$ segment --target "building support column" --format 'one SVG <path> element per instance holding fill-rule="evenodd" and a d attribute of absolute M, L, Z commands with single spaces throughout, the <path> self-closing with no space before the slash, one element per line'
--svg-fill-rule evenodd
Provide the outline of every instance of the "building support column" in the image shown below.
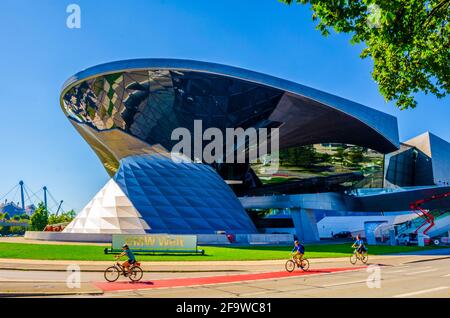
<path fill-rule="evenodd" d="M 368 245 L 377 245 L 375 233 L 376 229 L 382 224 L 387 223 L 389 222 L 382 220 L 384 221 L 368 221 L 364 222 L 364 227 L 366 239 Z"/>
<path fill-rule="evenodd" d="M 396 232 L 395 229 L 390 229 L 389 231 L 390 241 L 390 245 L 392 246 L 396 246 L 397 244 L 396 236 Z"/>
<path fill-rule="evenodd" d="M 293 221 L 296 234 L 299 241 L 307 243 L 316 242 L 320 241 L 320 239 L 315 216 L 314 211 L 310 209 L 303 209 L 299 207 L 290 209 Z"/>

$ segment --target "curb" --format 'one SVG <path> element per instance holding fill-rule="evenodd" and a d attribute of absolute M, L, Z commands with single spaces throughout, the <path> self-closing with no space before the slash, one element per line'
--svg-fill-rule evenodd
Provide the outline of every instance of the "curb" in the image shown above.
<path fill-rule="evenodd" d="M 226 272 L 248 272 L 244 270 L 226 269 L 222 269 L 220 270 L 143 270 L 144 273 L 205 273 Z M 50 272 L 66 272 L 66 269 L 60 269 L 38 268 L 21 268 L 13 267 L 15 268 L 0 267 L 0 270 L 17 271 L 27 271 Z M 102 269 L 100 270 L 90 269 L 81 270 L 81 272 L 103 273 L 106 270 Z"/>
<path fill-rule="evenodd" d="M 85 295 L 86 296 L 91 296 L 102 295 L 105 293 L 102 291 L 92 291 L 88 292 L 39 292 L 35 293 L 31 292 L 22 292 L 24 293 L 16 292 L 0 292 L 0 298 L 7 298 L 34 297 L 38 297 L 59 296 L 81 296 Z"/>
<path fill-rule="evenodd" d="M 450 259 L 450 256 L 440 256 L 442 257 L 437 257 L 429 259 L 421 260 L 416 260 L 403 263 L 406 264 L 420 263 L 433 261 L 446 259 Z"/>

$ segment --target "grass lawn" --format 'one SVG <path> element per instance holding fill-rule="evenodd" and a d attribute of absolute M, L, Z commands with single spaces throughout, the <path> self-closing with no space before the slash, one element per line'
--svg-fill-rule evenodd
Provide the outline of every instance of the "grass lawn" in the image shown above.
<path fill-rule="evenodd" d="M 40 244 L 8 243 L 0 242 L 0 258 L 23 259 L 58 260 L 79 260 L 102 261 L 109 261 L 113 259 L 113 255 L 106 255 L 103 253 L 104 247 L 95 245 L 52 245 Z M 137 255 L 138 260 L 145 261 L 214 261 L 219 260 L 223 261 L 240 260 L 268 260 L 285 259 L 289 258 L 292 247 L 282 246 L 262 246 L 240 247 L 227 247 L 207 246 L 200 248 L 205 250 L 205 255 L 167 255 L 163 254 L 147 255 Z M 306 245 L 306 257 L 311 258 L 347 257 L 352 253 L 351 244 L 310 245 Z M 434 248 L 434 247 L 400 246 L 369 246 L 369 255 L 376 255 L 397 253 L 404 252 L 411 252 Z"/>

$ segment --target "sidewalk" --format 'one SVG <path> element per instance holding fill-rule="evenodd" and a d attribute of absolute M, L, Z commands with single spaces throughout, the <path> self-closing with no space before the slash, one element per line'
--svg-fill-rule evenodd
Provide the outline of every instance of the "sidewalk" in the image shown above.
<path fill-rule="evenodd" d="M 262 271 L 276 267 L 283 267 L 287 260 L 266 260 L 262 261 L 182 261 L 178 262 L 172 261 L 167 261 L 141 262 L 141 266 L 145 272 L 231 272 L 253 271 Z M 0 270 L 22 270 L 45 271 L 66 271 L 68 265 L 78 265 L 83 272 L 103 272 L 108 267 L 115 263 L 112 261 L 93 261 L 41 260 L 9 259 L 0 259 Z M 329 262 L 333 259 L 322 259 L 318 262 Z M 340 262 L 340 259 L 335 260 Z"/>
<path fill-rule="evenodd" d="M 100 243 L 78 242 L 72 242 L 54 241 L 36 240 L 26 239 L 23 237 L 0 237 L 0 243 L 11 243 L 30 244 L 51 245 L 78 245 L 101 246 L 110 247 L 112 243 Z"/>
<path fill-rule="evenodd" d="M 82 283 L 80 288 L 69 288 L 65 282 L 54 282 L 49 281 L 45 282 L 2 282 L 0 289 L 0 297 L 33 297 L 56 296 L 69 296 L 80 295 L 87 296 L 102 295 L 104 291 L 90 283 Z"/>

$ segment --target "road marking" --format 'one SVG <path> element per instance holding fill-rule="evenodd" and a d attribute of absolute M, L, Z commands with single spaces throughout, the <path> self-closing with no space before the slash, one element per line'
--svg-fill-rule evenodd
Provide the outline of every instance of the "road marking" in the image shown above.
<path fill-rule="evenodd" d="M 26 279 L 15 279 L 17 278 L 12 279 L 8 279 L 0 278 L 0 282 L 19 283 L 59 283 L 64 283 L 67 281 L 63 280 L 44 280 Z"/>
<path fill-rule="evenodd" d="M 414 275 L 418 274 L 431 272 L 439 270 L 437 269 L 427 269 L 429 270 L 424 270 L 413 272 L 406 273 L 405 275 Z"/>
<path fill-rule="evenodd" d="M 383 269 L 383 272 L 386 273 L 390 274 L 391 273 L 400 273 L 408 271 L 411 271 L 412 267 L 408 266 L 396 266 L 391 268 L 394 270 L 390 270 L 392 269 L 390 268 Z M 425 267 L 420 267 L 420 271 L 433 268 L 431 267 L 433 266 L 423 266 Z"/>
<path fill-rule="evenodd" d="M 94 282 L 94 285 L 103 290 L 108 292 L 119 291 L 126 291 L 142 289 L 174 288 L 179 287 L 190 287 L 208 285 L 216 285 L 234 283 L 238 283 L 276 279 L 291 279 L 297 277 L 340 273 L 352 271 L 357 271 L 366 268 L 366 266 L 360 266 L 362 267 L 338 268 L 332 268 L 312 270 L 306 272 L 300 271 L 289 273 L 285 271 L 277 272 L 268 272 L 248 274 L 201 277 L 165 279 L 135 283 L 121 282 L 110 283 L 104 282 Z"/>
<path fill-rule="evenodd" d="M 322 285 L 322 287 L 331 287 L 345 285 L 360 283 L 366 283 L 367 279 L 362 280 L 350 281 L 345 282 L 329 284 L 325 285 Z"/>
<path fill-rule="evenodd" d="M 400 270 L 396 270 L 392 271 L 388 270 L 387 271 L 383 271 L 383 273 L 389 273 L 387 274 L 395 273 L 399 273 L 404 272 L 410 270 L 408 269 L 404 269 Z"/>
<path fill-rule="evenodd" d="M 250 297 L 259 295 L 270 294 L 268 293 L 286 292 L 284 291 L 279 291 L 274 289 L 272 290 L 268 290 L 257 292 L 245 293 L 238 293 L 239 297 Z"/>
<path fill-rule="evenodd" d="M 447 275 L 440 276 L 443 277 L 450 277 L 450 274 L 445 274 Z"/>
<path fill-rule="evenodd" d="M 442 287 L 437 287 L 435 288 L 418 291 L 409 293 L 401 294 L 393 296 L 395 298 L 400 298 L 414 296 L 432 292 L 439 291 L 447 289 L 449 289 L 449 287 L 445 286 L 440 286 Z"/>
<path fill-rule="evenodd" d="M 382 271 L 385 273 L 398 273 L 410 270 L 411 268 L 410 266 L 406 265 L 402 265 L 398 266 L 395 266 L 382 268 Z M 425 268 L 427 267 L 423 267 L 421 268 Z"/>

